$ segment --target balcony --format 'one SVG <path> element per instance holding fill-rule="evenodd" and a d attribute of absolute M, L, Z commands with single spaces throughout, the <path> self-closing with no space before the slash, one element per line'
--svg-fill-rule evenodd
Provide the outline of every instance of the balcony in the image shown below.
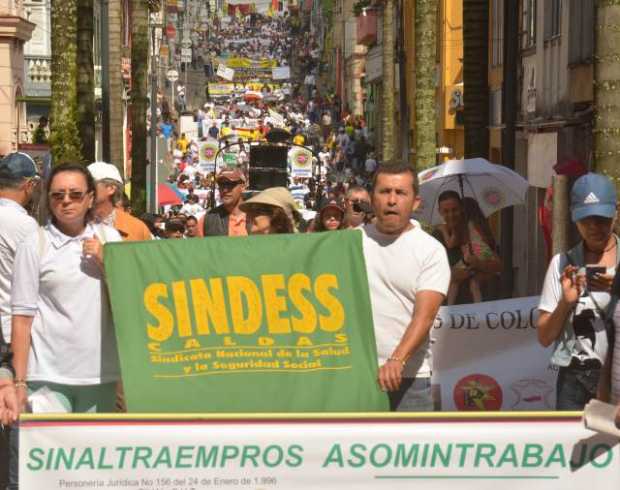
<path fill-rule="evenodd" d="M 375 10 L 367 9 L 362 14 L 357 17 L 357 43 L 368 46 L 376 45 L 377 39 L 377 15 Z"/>
<path fill-rule="evenodd" d="M 0 17 L 4 16 L 8 16 L 19 17 L 25 18 L 24 5 L 24 0 L 0 0 Z"/>
<path fill-rule="evenodd" d="M 26 96 L 31 97 L 51 97 L 51 56 L 45 56 L 27 55 L 24 57 L 25 81 L 25 88 Z"/>

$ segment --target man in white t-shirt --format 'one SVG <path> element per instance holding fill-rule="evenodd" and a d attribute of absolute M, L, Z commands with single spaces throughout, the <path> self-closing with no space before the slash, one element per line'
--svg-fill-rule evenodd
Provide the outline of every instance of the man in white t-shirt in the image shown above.
<path fill-rule="evenodd" d="M 450 280 L 450 268 L 444 247 L 435 239 L 424 231 L 418 223 L 409 218 L 421 202 L 417 194 L 416 176 L 412 168 L 405 164 L 381 165 L 375 174 L 371 199 L 377 222 L 363 226 L 363 245 L 369 284 L 379 365 L 378 381 L 382 390 L 389 392 L 391 409 L 398 411 L 433 411 L 430 383 L 431 365 L 429 342 L 429 333 L 441 304 L 446 296 Z"/>
<path fill-rule="evenodd" d="M 3 331 L 0 337 L 0 351 L 10 358 L 10 350 L 8 346 L 11 340 L 11 293 L 16 253 L 26 237 L 35 232 L 38 227 L 37 222 L 29 215 L 24 207 L 34 198 L 35 192 L 40 183 L 37 168 L 32 158 L 25 153 L 18 152 L 10 154 L 0 161 L 0 323 Z M 0 417 L 4 424 L 15 422 L 19 413 L 13 372 L 9 362 L 0 369 Z M 8 488 L 18 488 L 18 432 L 14 427 L 9 436 L 8 474 L 9 482 Z"/>

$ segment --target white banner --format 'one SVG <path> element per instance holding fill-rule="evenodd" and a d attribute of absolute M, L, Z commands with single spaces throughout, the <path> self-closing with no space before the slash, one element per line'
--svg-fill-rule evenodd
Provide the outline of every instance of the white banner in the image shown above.
<path fill-rule="evenodd" d="M 219 64 L 217 70 L 216 75 L 226 80 L 231 81 L 233 80 L 235 72 L 235 70 L 231 68 L 229 68 L 223 64 Z"/>
<path fill-rule="evenodd" d="M 272 78 L 275 80 L 285 80 L 290 78 L 290 67 L 286 66 L 284 67 L 276 67 L 272 68 Z"/>
<path fill-rule="evenodd" d="M 297 147 L 293 147 L 288 153 L 288 158 L 292 177 L 311 177 L 313 168 L 312 161 L 312 152 L 308 149 Z"/>
<path fill-rule="evenodd" d="M 433 384 L 438 385 L 440 390 L 441 410 L 553 410 L 555 406 L 555 385 L 557 372 L 549 366 L 553 347 L 545 349 L 538 343 L 535 325 L 539 297 L 523 298 L 441 308 L 431 334 L 433 358 Z"/>
<path fill-rule="evenodd" d="M 185 134 L 188 140 L 193 141 L 191 140 L 198 141 L 198 123 L 195 122 L 193 116 L 181 116 L 179 120 L 180 126 L 180 133 Z"/>
<path fill-rule="evenodd" d="M 181 62 L 184 63 L 191 63 L 192 61 L 192 49 L 190 48 L 182 48 L 181 53 Z"/>
<path fill-rule="evenodd" d="M 379 489 L 412 488 L 424 490 L 455 488 L 497 489 L 560 490 L 617 490 L 620 486 L 620 447 L 617 439 L 587 431 L 578 419 L 554 418 L 523 420 L 510 419 L 398 418 L 388 417 L 373 419 L 225 420 L 104 420 L 58 421 L 36 418 L 24 421 L 20 428 L 20 487 L 27 489 L 107 488 L 134 488 L 144 490 L 193 490 L 214 488 L 241 489 Z"/>
<path fill-rule="evenodd" d="M 210 138 L 204 142 L 200 144 L 199 151 L 199 162 L 198 166 L 202 173 L 206 173 L 215 171 L 215 160 L 219 147 L 218 141 Z"/>

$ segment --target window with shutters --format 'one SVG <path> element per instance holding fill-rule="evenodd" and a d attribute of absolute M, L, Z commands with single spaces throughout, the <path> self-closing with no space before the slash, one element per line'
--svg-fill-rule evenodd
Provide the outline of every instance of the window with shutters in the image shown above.
<path fill-rule="evenodd" d="M 491 65 L 494 67 L 499 66 L 503 64 L 503 34 L 504 28 L 503 24 L 504 22 L 504 0 L 493 0 L 492 5 L 492 27 L 491 25 L 492 32 L 491 34 L 492 38 Z"/>
<path fill-rule="evenodd" d="M 587 64 L 592 63 L 594 46 L 594 26 L 595 12 L 594 8 L 595 0 L 569 0 L 569 10 L 570 23 L 569 30 L 569 64 Z"/>
<path fill-rule="evenodd" d="M 522 48 L 527 49 L 536 46 L 536 10 L 537 0 L 522 0 Z"/>
<path fill-rule="evenodd" d="M 549 40 L 561 35 L 561 22 L 562 4 L 562 0 L 548 0 L 545 2 L 544 19 L 545 30 L 544 37 L 545 40 Z"/>

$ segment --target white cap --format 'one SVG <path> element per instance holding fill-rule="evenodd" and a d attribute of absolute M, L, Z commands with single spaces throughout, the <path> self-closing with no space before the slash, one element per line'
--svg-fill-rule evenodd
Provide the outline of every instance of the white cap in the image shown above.
<path fill-rule="evenodd" d="M 95 181 L 99 181 L 104 179 L 108 179 L 113 180 L 123 185 L 124 183 L 119 171 L 114 165 L 105 162 L 99 161 L 88 165 L 88 170 L 93 177 Z"/>

